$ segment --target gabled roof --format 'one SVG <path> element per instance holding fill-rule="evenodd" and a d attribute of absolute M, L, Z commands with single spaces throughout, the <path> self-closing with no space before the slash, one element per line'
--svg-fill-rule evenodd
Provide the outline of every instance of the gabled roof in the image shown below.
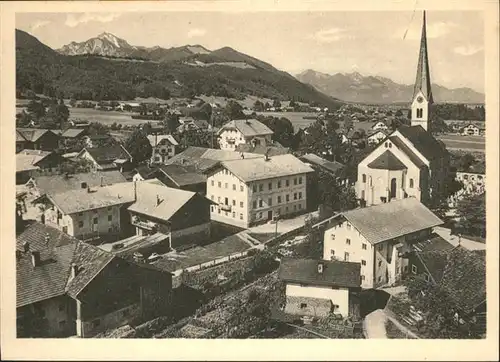
<path fill-rule="evenodd" d="M 298 259 L 284 258 L 281 262 L 279 270 L 279 278 L 284 281 L 288 282 L 292 282 L 309 285 L 332 286 L 348 288 L 359 288 L 361 281 L 360 274 L 361 264 L 352 262 L 316 260 L 310 259 Z M 323 273 L 318 273 L 318 264 L 323 264 Z"/>
<path fill-rule="evenodd" d="M 34 223 L 17 237 L 16 243 L 19 256 L 17 260 L 16 271 L 17 298 L 15 306 L 20 307 L 67 293 L 74 299 L 82 289 L 93 279 L 97 276 L 104 266 L 112 260 L 114 256 L 88 244 L 82 242 L 52 227 L 39 223 Z M 24 253 L 23 243 L 29 242 L 31 251 L 40 251 L 40 265 L 34 267 L 29 254 Z M 75 278 L 71 279 L 71 266 L 74 262 L 79 268 L 79 272 Z M 48 235 L 48 242 L 45 240 Z"/>
<path fill-rule="evenodd" d="M 372 169 L 395 170 L 403 170 L 408 168 L 390 151 L 386 150 L 385 152 L 380 155 L 374 160 L 367 166 Z"/>
<path fill-rule="evenodd" d="M 447 254 L 455 247 L 437 234 L 432 234 L 428 239 L 419 242 L 413 245 L 414 252 L 417 257 L 425 267 L 435 283 L 439 282 L 443 275 L 447 262 Z"/>
<path fill-rule="evenodd" d="M 448 260 L 440 284 L 454 302 L 465 312 L 469 312 L 486 300 L 486 266 L 484 258 L 479 254 L 475 252 L 467 250 L 460 246 L 453 249 L 448 255 Z"/>
<path fill-rule="evenodd" d="M 414 126 L 407 126 L 403 125 L 397 129 L 405 138 L 409 140 L 418 151 L 425 157 L 429 160 L 439 159 L 447 155 L 448 153 L 444 144 L 440 141 L 433 137 L 431 133 L 423 129 L 420 125 Z"/>
<path fill-rule="evenodd" d="M 85 133 L 86 131 L 86 129 L 78 128 L 76 129 L 67 129 L 63 132 L 61 133 L 61 137 L 66 138 L 76 138 Z"/>
<path fill-rule="evenodd" d="M 171 145 L 175 146 L 179 145 L 175 138 L 171 135 L 170 134 L 168 135 L 148 135 L 147 137 L 152 147 L 154 147 L 158 145 L 163 143 L 167 143 Z"/>
<path fill-rule="evenodd" d="M 318 156 L 314 154 L 309 153 L 302 156 L 299 158 L 304 161 L 321 167 L 332 173 L 335 173 L 344 167 L 344 165 L 336 161 L 329 161 Z"/>
<path fill-rule="evenodd" d="M 253 144 L 238 144 L 235 150 L 237 152 L 251 153 L 265 155 L 266 153 L 270 157 L 278 155 L 286 154 L 290 153 L 290 149 L 280 146 L 253 145 Z"/>
<path fill-rule="evenodd" d="M 133 183 L 126 182 L 124 183 L 119 183 L 108 186 L 90 188 L 90 192 L 86 189 L 76 189 L 63 192 L 47 193 L 48 199 L 52 202 L 65 214 L 69 214 L 106 207 L 131 203 L 134 201 L 134 192 Z"/>
<path fill-rule="evenodd" d="M 35 142 L 40 138 L 46 134 L 51 133 L 56 134 L 52 131 L 47 129 L 26 128 L 16 128 L 16 131 L 20 133 L 27 141 Z"/>
<path fill-rule="evenodd" d="M 86 183 L 88 186 L 93 187 L 104 185 L 109 185 L 117 183 L 126 182 L 125 177 L 118 171 L 113 170 L 109 171 L 102 171 L 83 173 L 65 175 L 37 176 L 33 177 L 34 183 L 41 194 L 65 192 L 71 190 L 76 190 L 81 188 L 82 183 Z"/>
<path fill-rule="evenodd" d="M 425 206 L 413 197 L 403 199 L 390 201 L 390 202 L 368 207 L 351 210 L 339 214 L 349 221 L 365 238 L 368 241 L 373 244 L 392 239 L 415 232 L 431 228 L 442 224 L 443 222 Z"/>
<path fill-rule="evenodd" d="M 20 172 L 39 169 L 37 164 L 51 154 L 51 152 L 42 151 L 28 150 L 24 150 L 16 154 L 16 172 Z"/>
<path fill-rule="evenodd" d="M 419 156 L 416 155 L 407 145 L 401 138 L 395 135 L 393 135 L 389 137 L 389 139 L 393 144 L 404 152 L 411 161 L 413 163 L 419 168 L 426 166 L 426 165 Z"/>
<path fill-rule="evenodd" d="M 233 120 L 223 125 L 219 131 L 219 134 L 225 130 L 235 129 L 242 133 L 246 137 L 251 137 L 256 136 L 273 134 L 273 131 L 265 125 L 259 121 L 255 119 L 250 119 L 246 120 Z"/>
<path fill-rule="evenodd" d="M 207 176 L 201 173 L 197 172 L 195 166 L 184 166 L 172 164 L 173 165 L 160 165 L 157 169 L 161 172 L 171 180 L 179 187 L 190 185 L 194 185 L 207 182 L 206 181 Z"/>
<path fill-rule="evenodd" d="M 84 148 L 81 152 L 87 151 L 92 157 L 99 165 L 103 165 L 111 163 L 118 159 L 131 159 L 131 156 L 125 148 L 121 145 L 115 145 L 113 146 L 100 147 L 90 148 Z"/>
<path fill-rule="evenodd" d="M 185 150 L 166 161 L 165 164 L 169 165 L 173 164 L 183 166 L 183 167 L 192 166 L 199 172 L 203 172 L 213 167 L 223 161 L 241 159 L 242 154 L 238 152 L 221 150 L 219 149 L 214 149 L 190 146 Z M 263 158 L 263 155 L 252 153 L 243 153 L 243 158 Z"/>
<path fill-rule="evenodd" d="M 245 182 L 249 182 L 253 181 L 262 180 L 278 177 L 290 176 L 312 172 L 315 172 L 312 168 L 291 154 L 273 156 L 266 159 L 262 157 L 259 158 L 243 159 L 222 162 L 222 166 L 231 172 L 240 179 Z"/>
<path fill-rule="evenodd" d="M 128 211 L 135 212 L 162 220 L 168 220 L 193 197 L 197 193 L 192 192 L 145 182 L 137 182 L 137 200 L 132 205 L 128 207 Z M 158 198 L 160 201 L 159 205 L 157 202 Z"/>

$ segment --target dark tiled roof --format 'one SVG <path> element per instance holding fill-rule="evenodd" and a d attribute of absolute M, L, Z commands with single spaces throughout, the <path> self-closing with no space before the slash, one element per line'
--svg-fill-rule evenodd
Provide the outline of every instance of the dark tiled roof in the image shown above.
<path fill-rule="evenodd" d="M 207 176 L 199 172 L 198 172 L 194 166 L 184 166 L 178 165 L 172 164 L 174 165 L 161 165 L 157 168 L 170 179 L 179 187 L 198 184 L 206 182 Z"/>
<path fill-rule="evenodd" d="M 411 197 L 373 206 L 351 210 L 341 214 L 372 244 L 376 244 L 380 242 L 422 230 L 434 227 L 443 223 L 436 215 L 414 197 Z"/>
<path fill-rule="evenodd" d="M 329 161 L 318 156 L 314 154 L 307 154 L 300 157 L 300 159 L 304 161 L 318 166 L 323 168 L 332 173 L 335 173 L 344 167 L 344 165 L 338 162 L 334 161 Z"/>
<path fill-rule="evenodd" d="M 472 251 L 467 250 L 461 247 L 456 247 L 449 253 L 448 260 L 440 285 L 457 305 L 461 309 L 466 312 L 470 311 L 486 300 L 486 267 L 484 258 Z"/>
<path fill-rule="evenodd" d="M 390 135 L 389 140 L 393 142 L 394 145 L 403 151 L 418 168 L 422 168 L 423 167 L 427 165 L 422 161 L 420 157 L 419 157 L 397 136 L 391 136 Z"/>
<path fill-rule="evenodd" d="M 102 164 L 111 163 L 118 159 L 129 159 L 130 157 L 129 153 L 120 145 L 114 145 L 116 146 L 111 146 L 91 148 L 86 148 L 87 152 L 92 156 L 97 163 Z"/>
<path fill-rule="evenodd" d="M 102 185 L 109 185 L 117 183 L 126 182 L 125 177 L 118 171 L 113 170 L 109 171 L 103 171 L 84 173 L 72 174 L 67 176 L 63 175 L 43 176 L 39 176 L 34 178 L 36 186 L 41 194 L 64 192 L 81 188 L 82 183 L 85 182 L 88 186 L 92 187 L 101 185 L 101 176 L 102 178 Z"/>
<path fill-rule="evenodd" d="M 114 256 L 88 244 L 83 243 L 67 235 L 56 229 L 40 223 L 34 223 L 18 236 L 16 243 L 20 255 L 17 259 L 16 272 L 17 300 L 15 304 L 19 307 L 68 293 L 72 297 L 76 297 L 81 290 L 91 281 Z M 32 266 L 31 255 L 23 253 L 23 245 L 26 240 L 30 243 L 30 250 L 40 251 L 40 265 Z M 78 265 L 79 272 L 75 278 L 71 279 L 71 263 Z M 50 235 L 47 243 L 46 235 Z"/>
<path fill-rule="evenodd" d="M 449 251 L 455 247 L 440 236 L 434 233 L 433 233 L 427 239 L 414 244 L 414 247 L 417 252 L 421 252 L 444 251 Z"/>
<path fill-rule="evenodd" d="M 17 128 L 16 130 L 27 140 L 32 142 L 36 142 L 37 140 L 43 136 L 48 133 L 55 133 L 47 129 L 24 128 L 23 128 Z"/>
<path fill-rule="evenodd" d="M 368 167 L 372 169 L 395 170 L 402 170 L 407 168 L 391 151 L 387 150 L 375 159 L 375 160 L 368 164 Z"/>
<path fill-rule="evenodd" d="M 358 263 L 338 261 L 330 261 L 307 259 L 289 259 L 287 258 L 282 260 L 279 270 L 279 278 L 285 281 L 305 284 L 344 287 L 351 288 L 359 288 L 361 280 L 360 277 L 360 271 L 361 265 Z M 323 263 L 323 272 L 319 274 L 318 269 L 318 263 Z"/>
<path fill-rule="evenodd" d="M 219 135 L 224 129 L 235 129 L 242 133 L 246 137 L 250 137 L 264 135 L 273 134 L 273 131 L 261 122 L 255 119 L 248 119 L 246 120 L 233 120 L 223 125 L 219 131 Z"/>
<path fill-rule="evenodd" d="M 75 278 L 68 283 L 67 290 L 67 294 L 72 297 L 75 298 L 99 273 L 114 257 L 113 255 L 98 248 L 82 242 L 78 242 L 74 252 L 74 256 L 72 261 L 78 267 L 79 271 Z"/>
<path fill-rule="evenodd" d="M 76 128 L 78 129 L 68 129 L 61 133 L 61 136 L 64 138 L 76 138 L 81 135 L 86 133 L 86 130 L 81 128 Z"/>
<path fill-rule="evenodd" d="M 398 127 L 398 131 L 411 142 L 418 151 L 425 157 L 429 160 L 439 159 L 443 157 L 448 153 L 444 144 L 433 137 L 431 133 L 425 130 L 420 126 L 403 126 Z"/>

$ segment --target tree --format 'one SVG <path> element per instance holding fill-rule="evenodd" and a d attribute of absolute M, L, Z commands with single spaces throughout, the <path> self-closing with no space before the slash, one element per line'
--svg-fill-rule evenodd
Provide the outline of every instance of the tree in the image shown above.
<path fill-rule="evenodd" d="M 233 100 L 230 100 L 225 107 L 223 112 L 228 119 L 229 117 L 229 120 L 240 119 L 245 119 L 246 117 L 244 113 L 243 112 L 243 108 L 240 103 L 237 102 Z"/>
<path fill-rule="evenodd" d="M 273 131 L 272 139 L 285 147 L 290 147 L 293 145 L 294 133 L 294 129 L 292 124 L 290 120 L 283 117 L 279 118 L 270 116 L 259 115 L 255 118 L 263 123 Z"/>
<path fill-rule="evenodd" d="M 476 159 L 475 158 L 472 154 L 468 153 L 466 153 L 460 158 L 459 165 L 459 170 L 462 171 L 468 171 L 472 165 L 476 163 Z"/>
<path fill-rule="evenodd" d="M 24 109 L 22 112 L 16 114 L 16 127 L 23 127 L 29 124 L 32 119 L 32 117 L 27 113 L 26 113 Z"/>
<path fill-rule="evenodd" d="M 60 165 L 59 172 L 61 174 L 67 174 L 86 173 L 91 171 L 93 166 L 92 162 L 89 160 L 81 158 L 82 159 L 78 159 L 65 161 Z"/>
<path fill-rule="evenodd" d="M 469 197 L 459 201 L 456 209 L 458 220 L 456 227 L 456 232 L 466 234 L 464 235 L 476 236 L 484 238 L 486 237 L 486 207 L 485 203 L 486 197 L 486 191 L 482 194 Z"/>
<path fill-rule="evenodd" d="M 44 104 L 43 106 L 42 102 L 38 102 L 34 100 L 30 101 L 27 107 L 27 111 L 35 120 L 39 120 L 41 118 L 46 114 L 46 110 Z"/>
<path fill-rule="evenodd" d="M 416 309 L 422 311 L 425 316 L 425 328 L 427 333 L 433 338 L 477 338 L 476 331 L 472 321 L 464 321 L 463 325 L 456 316 L 460 309 L 450 297 L 446 290 L 441 287 L 440 284 L 425 281 L 421 276 L 414 276 L 405 279 L 404 283 L 408 291 L 408 295 Z"/>
<path fill-rule="evenodd" d="M 152 148 L 146 134 L 143 130 L 135 129 L 126 141 L 125 143 L 125 147 L 133 158 L 134 162 L 139 163 L 150 159 L 152 154 Z"/>
<path fill-rule="evenodd" d="M 180 124 L 179 121 L 179 115 L 173 113 L 169 113 L 166 115 L 165 122 L 165 127 L 167 132 L 171 134 L 176 132 L 176 131 Z"/>
<path fill-rule="evenodd" d="M 253 106 L 253 110 L 257 112 L 263 112 L 265 109 L 264 103 L 259 100 L 256 100 Z"/>
<path fill-rule="evenodd" d="M 318 168 L 316 174 L 311 181 L 313 185 L 312 189 L 309 193 L 309 197 L 321 204 L 331 211 L 344 211 L 352 209 L 357 206 L 357 202 L 355 192 L 351 186 L 345 186 L 340 184 L 335 176 Z"/>
<path fill-rule="evenodd" d="M 281 103 L 279 99 L 275 98 L 273 101 L 273 107 L 277 109 L 281 108 Z"/>
<path fill-rule="evenodd" d="M 47 114 L 47 118 L 51 120 L 58 128 L 63 129 L 69 118 L 69 110 L 61 98 L 58 103 L 57 101 L 50 105 Z"/>

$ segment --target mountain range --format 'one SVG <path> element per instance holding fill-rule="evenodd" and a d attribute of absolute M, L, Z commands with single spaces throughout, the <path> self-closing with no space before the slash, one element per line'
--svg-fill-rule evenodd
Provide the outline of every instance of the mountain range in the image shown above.
<path fill-rule="evenodd" d="M 319 72 L 310 69 L 296 75 L 296 78 L 302 82 L 312 85 L 318 90 L 330 96 L 349 102 L 371 103 L 375 104 L 388 103 L 408 103 L 413 95 L 413 85 L 406 85 L 397 83 L 388 78 L 377 76 L 364 76 L 357 72 L 345 74 L 339 73 L 332 75 Z M 484 103 L 484 94 L 475 91 L 469 88 L 462 88 L 450 89 L 433 83 L 432 88 L 435 102 L 464 103 Z"/>
<path fill-rule="evenodd" d="M 272 65 L 227 47 L 211 51 L 199 45 L 190 45 L 167 49 L 159 47 L 149 48 L 131 45 L 126 41 L 106 32 L 81 43 L 73 42 L 57 50 L 52 49 L 24 31 L 16 30 L 16 90 L 20 92 L 31 90 L 51 96 L 73 97 L 78 99 L 107 100 L 129 100 L 138 97 L 155 97 L 165 99 L 171 97 L 191 97 L 202 94 L 241 99 L 248 95 L 266 98 L 311 102 L 334 108 L 342 103 L 318 91 L 312 86 L 302 83 L 290 74 L 276 69 Z"/>

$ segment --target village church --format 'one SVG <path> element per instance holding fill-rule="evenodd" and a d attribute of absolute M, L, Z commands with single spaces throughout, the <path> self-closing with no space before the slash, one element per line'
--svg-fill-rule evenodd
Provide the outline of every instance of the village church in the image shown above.
<path fill-rule="evenodd" d="M 416 79 L 411 106 L 411 126 L 403 125 L 393 132 L 374 150 L 358 164 L 358 178 L 356 184 L 356 194 L 362 205 L 368 206 L 389 202 L 394 199 L 402 199 L 408 197 L 414 197 L 426 205 L 431 203 L 432 198 L 444 193 L 449 169 L 449 155 L 443 143 L 435 138 L 429 130 L 433 101 L 427 48 L 426 25 L 426 17 L 424 12 Z"/>

